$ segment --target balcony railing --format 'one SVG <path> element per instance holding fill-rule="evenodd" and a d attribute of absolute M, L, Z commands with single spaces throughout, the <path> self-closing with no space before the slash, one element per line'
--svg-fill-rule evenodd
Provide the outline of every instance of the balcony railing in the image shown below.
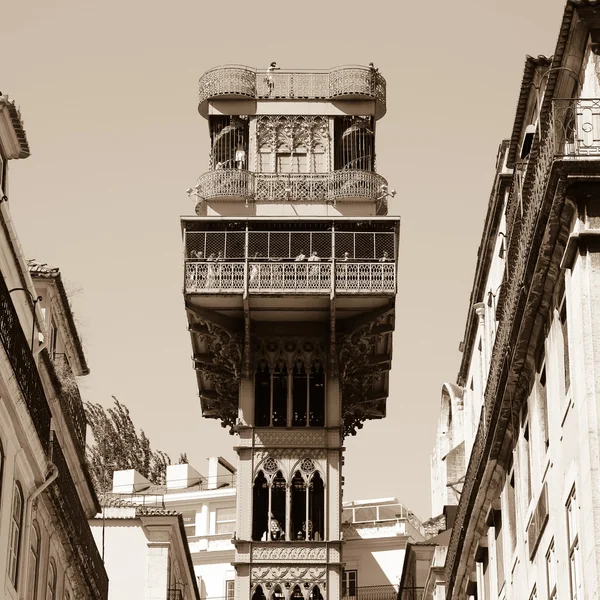
<path fill-rule="evenodd" d="M 386 94 L 386 81 L 377 70 L 362 66 L 347 66 L 337 67 L 326 71 L 278 70 L 271 73 L 242 65 L 228 65 L 211 69 L 203 74 L 199 81 L 199 109 L 202 114 L 207 115 L 207 101 L 211 99 L 227 98 L 266 99 L 342 99 L 346 98 L 363 99 L 371 99 L 376 101 L 376 114 L 379 118 L 385 114 Z"/>
<path fill-rule="evenodd" d="M 167 600 L 183 600 L 184 596 L 183 597 L 183 592 L 180 590 L 171 588 L 167 590 Z"/>
<path fill-rule="evenodd" d="M 389 585 L 368 586 L 362 587 L 358 587 L 352 590 L 347 590 L 342 596 L 343 600 L 398 600 L 398 586 L 389 584 Z"/>
<path fill-rule="evenodd" d="M 64 529 L 72 543 L 75 556 L 82 570 L 93 598 L 97 600 L 108 600 L 108 577 L 90 528 L 74 483 L 70 474 L 68 466 L 57 439 L 53 437 L 51 445 L 52 449 L 52 461 L 58 469 L 59 475 L 55 482 L 49 487 L 52 500 L 55 505 Z"/>
<path fill-rule="evenodd" d="M 87 422 L 83 405 L 76 379 L 68 362 L 67 357 L 63 354 L 55 353 L 53 360 L 54 365 L 61 387 L 60 399 L 62 410 L 73 438 L 75 446 L 81 458 L 85 456 L 86 436 L 86 428 Z"/>
<path fill-rule="evenodd" d="M 0 339 L 26 403 L 30 415 L 43 448 L 48 454 L 50 446 L 50 436 L 51 414 L 47 399 L 43 389 L 42 382 L 27 339 L 23 330 L 4 279 L 0 272 Z"/>
<path fill-rule="evenodd" d="M 335 277 L 332 281 L 333 262 L 253 262 L 248 262 L 248 293 L 282 293 L 287 292 L 310 293 L 320 292 L 329 293 L 334 289 L 336 293 L 345 294 L 351 293 L 362 294 L 394 294 L 396 287 L 396 266 L 394 262 L 343 262 L 335 264 Z M 186 261 L 185 289 L 187 293 L 240 293 L 244 291 L 245 280 L 244 273 L 246 262 L 224 262 Z"/>
<path fill-rule="evenodd" d="M 218 169 L 204 173 L 199 177 L 196 187 L 199 197 L 205 200 L 252 200 L 260 202 L 274 202 L 285 201 L 308 202 L 318 201 L 325 202 L 335 202 L 347 199 L 376 200 L 382 196 L 382 186 L 388 185 L 386 179 L 374 172 L 359 170 L 345 169 L 327 173 L 257 173 L 250 171 L 235 169 Z"/>
<path fill-rule="evenodd" d="M 555 156 L 600 157 L 600 99 L 587 98 L 589 99 L 578 98 L 576 99 L 554 99 L 553 106 L 552 124 L 555 141 Z"/>

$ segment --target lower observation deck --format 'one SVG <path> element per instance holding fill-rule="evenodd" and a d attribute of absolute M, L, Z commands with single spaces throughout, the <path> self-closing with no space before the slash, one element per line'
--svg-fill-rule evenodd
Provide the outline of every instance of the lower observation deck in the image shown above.
<path fill-rule="evenodd" d="M 253 294 L 273 293 L 277 294 L 289 292 L 295 293 L 352 294 L 396 294 L 396 266 L 395 262 L 284 262 L 231 262 L 187 260 L 185 268 L 185 292 L 189 294 L 234 294 L 246 292 Z"/>

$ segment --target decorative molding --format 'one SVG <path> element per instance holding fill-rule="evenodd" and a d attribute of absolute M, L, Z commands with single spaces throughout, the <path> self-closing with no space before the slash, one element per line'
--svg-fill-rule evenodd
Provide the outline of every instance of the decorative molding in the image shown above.
<path fill-rule="evenodd" d="M 284 446 L 288 447 L 297 446 L 320 446 L 322 447 L 326 445 L 326 430 L 312 430 L 309 428 L 295 430 L 283 429 L 278 430 L 276 429 L 255 431 L 254 436 L 254 442 L 256 446 L 272 447 L 275 446 Z"/>
<path fill-rule="evenodd" d="M 327 549 L 325 544 L 318 545 L 312 544 L 301 544 L 296 542 L 282 545 L 276 543 L 258 544 L 254 544 L 252 548 L 252 561 L 275 562 L 290 562 L 294 561 L 303 562 L 325 562 L 327 558 Z"/>
<path fill-rule="evenodd" d="M 272 152 L 282 151 L 292 153 L 300 147 L 312 152 L 319 146 L 326 152 L 329 141 L 329 126 L 327 117 L 321 116 L 278 116 L 261 116 L 257 118 L 256 129 L 256 137 L 258 150 L 267 146 Z"/>

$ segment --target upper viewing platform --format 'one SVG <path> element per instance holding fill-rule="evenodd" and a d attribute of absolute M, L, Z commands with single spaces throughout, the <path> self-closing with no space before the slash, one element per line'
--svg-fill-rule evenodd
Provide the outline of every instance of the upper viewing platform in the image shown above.
<path fill-rule="evenodd" d="M 258 101 L 281 100 L 324 100 L 334 103 L 351 100 L 370 101 L 374 103 L 373 115 L 378 119 L 384 116 L 386 109 L 386 81 L 372 64 L 368 66 L 349 65 L 337 67 L 327 70 L 291 70 L 279 69 L 274 62 L 268 68 L 260 69 L 239 65 L 226 65 L 213 68 L 204 73 L 199 80 L 199 113 L 206 118 L 210 114 L 210 101 L 227 100 L 249 100 Z"/>

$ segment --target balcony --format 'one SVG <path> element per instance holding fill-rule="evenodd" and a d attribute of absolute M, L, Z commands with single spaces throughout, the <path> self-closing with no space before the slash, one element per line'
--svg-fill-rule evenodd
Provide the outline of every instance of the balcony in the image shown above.
<path fill-rule="evenodd" d="M 3 346 L 24 398 L 28 410 L 41 443 L 48 455 L 50 447 L 50 436 L 51 414 L 47 399 L 45 395 L 39 373 L 30 348 L 30 343 L 27 339 L 23 330 L 4 279 L 0 274 L 0 340 Z"/>
<path fill-rule="evenodd" d="M 60 392 L 59 396 L 61 407 L 74 442 L 75 447 L 81 459 L 84 460 L 85 456 L 86 438 L 86 430 L 87 422 L 83 404 L 75 377 L 65 354 L 55 353 L 53 360 L 54 368 L 60 384 Z"/>
<path fill-rule="evenodd" d="M 348 590 L 343 590 L 342 600 L 398 600 L 398 585 L 387 584 L 389 585 L 383 585 L 359 587 Z M 402 600 L 413 600 L 410 596 L 406 596 L 406 599 L 402 595 Z M 414 600 L 417 600 L 416 595 Z"/>
<path fill-rule="evenodd" d="M 199 112 L 204 116 L 208 116 L 208 104 L 210 100 L 227 99 L 257 100 L 262 99 L 301 99 L 342 100 L 351 99 L 375 101 L 375 116 L 380 119 L 386 112 L 386 82 L 379 72 L 364 66 L 344 66 L 326 70 L 305 71 L 301 70 L 278 70 L 267 75 L 267 71 L 240 65 L 226 65 L 211 69 L 203 74 L 199 81 Z"/>
<path fill-rule="evenodd" d="M 240 294 L 246 291 L 250 294 L 280 294 L 288 292 L 318 294 L 394 294 L 396 289 L 395 234 L 386 223 L 383 231 L 343 230 L 330 231 L 332 226 L 320 224 L 318 230 L 231 231 L 186 231 L 185 292 L 191 294 Z"/>
<path fill-rule="evenodd" d="M 573 99 L 554 99 L 553 104 L 552 123 L 551 123 L 554 139 L 555 156 L 560 157 L 595 158 L 600 157 L 600 99 L 589 99 L 577 98 Z"/>
<path fill-rule="evenodd" d="M 108 600 L 108 577 L 79 498 L 66 461 L 57 439 L 53 437 L 51 444 L 52 454 L 51 460 L 57 467 L 59 475 L 55 482 L 49 488 L 52 501 L 56 509 L 63 528 L 67 533 L 72 545 L 75 559 L 87 583 L 87 587 L 95 600 Z"/>
<path fill-rule="evenodd" d="M 382 196 L 382 186 L 387 185 L 387 181 L 375 172 L 349 169 L 340 170 L 329 173 L 256 173 L 249 171 L 234 169 L 219 169 L 205 173 L 199 177 L 196 188 L 199 198 L 205 201 L 220 201 L 295 202 L 332 202 L 353 200 L 358 201 L 376 201 Z"/>

